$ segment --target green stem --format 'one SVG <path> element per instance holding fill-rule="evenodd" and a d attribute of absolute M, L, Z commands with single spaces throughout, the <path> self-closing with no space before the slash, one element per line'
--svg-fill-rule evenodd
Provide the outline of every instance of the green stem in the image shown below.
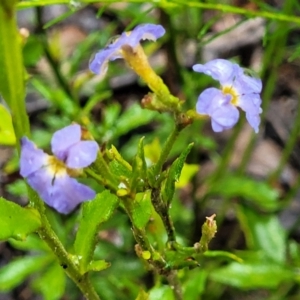
<path fill-rule="evenodd" d="M 186 6 L 194 8 L 208 9 L 213 10 L 217 10 L 221 11 L 225 13 L 231 13 L 244 15 L 248 17 L 262 17 L 267 19 L 288 22 L 292 22 L 300 24 L 300 18 L 296 16 L 292 15 L 275 12 L 260 10 L 251 10 L 244 8 L 223 4 L 213 3 L 207 3 L 192 1 L 175 0 L 169 1 L 162 1 L 158 2 L 153 0 L 152 2 L 156 5 L 159 5 L 164 8 L 174 8 L 182 6 Z M 70 4 L 70 0 L 40 0 L 35 2 L 31 1 L 23 1 L 18 3 L 17 7 L 20 9 L 24 9 L 33 7 L 38 6 L 42 6 L 58 4 Z M 118 2 L 135 3 L 144 3 L 144 0 L 123 0 Z M 96 3 L 100 0 L 80 0 L 81 3 L 85 4 L 92 3 Z M 114 0 L 103 0 L 100 2 L 108 4 L 117 2 Z"/>
<path fill-rule="evenodd" d="M 25 99 L 25 85 L 21 45 L 21 40 L 18 34 L 16 20 L 16 16 L 13 7 L 6 6 L 2 3 L 0 3 L 0 77 L 0 92 L 7 103 L 11 111 L 14 130 L 16 135 L 18 152 L 20 152 L 20 146 L 19 142 L 21 137 L 25 135 L 30 137 L 30 129 L 28 117 L 26 112 Z"/>
<path fill-rule="evenodd" d="M 175 270 L 171 270 L 166 276 L 168 282 L 173 292 L 173 294 L 175 298 L 175 300 L 183 300 L 183 296 L 182 289 L 180 282 L 177 275 L 177 271 Z"/>
<path fill-rule="evenodd" d="M 81 275 L 78 267 L 71 258 L 68 252 L 67 252 L 55 233 L 52 229 L 50 224 L 45 214 L 45 209 L 44 204 L 35 191 L 29 188 L 29 192 L 31 204 L 39 210 L 41 216 L 42 226 L 38 231 L 38 233 L 41 239 L 46 242 L 49 247 L 57 258 L 60 265 L 66 273 L 74 282 L 82 292 L 86 299 L 91 300 L 100 300 L 89 280 L 88 274 Z"/>

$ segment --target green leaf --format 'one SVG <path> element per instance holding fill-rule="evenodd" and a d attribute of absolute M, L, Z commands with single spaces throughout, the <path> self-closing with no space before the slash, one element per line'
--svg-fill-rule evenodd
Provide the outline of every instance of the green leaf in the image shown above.
<path fill-rule="evenodd" d="M 95 261 L 91 261 L 88 266 L 88 271 L 96 271 L 98 272 L 108 268 L 111 264 L 107 262 L 104 260 L 99 260 Z"/>
<path fill-rule="evenodd" d="M 292 271 L 283 266 L 274 264 L 273 262 L 262 261 L 258 263 L 253 263 L 249 262 L 242 264 L 234 262 L 225 267 L 215 270 L 210 274 L 210 278 L 215 281 L 225 284 L 244 289 L 267 288 L 277 288 L 282 281 L 291 280 L 294 276 Z"/>
<path fill-rule="evenodd" d="M 230 174 L 226 174 L 226 175 L 219 179 L 217 183 L 212 186 L 210 192 L 215 193 L 222 195 L 226 197 L 235 197 L 239 196 L 244 198 L 250 201 L 258 207 L 267 211 L 273 211 L 279 207 L 278 197 L 278 193 L 268 185 L 264 182 L 259 182 L 249 178 Z"/>
<path fill-rule="evenodd" d="M 124 179 L 126 178 L 130 178 L 132 173 L 132 168 L 129 163 L 125 160 L 123 158 L 115 147 L 112 145 L 110 149 L 106 151 L 106 153 L 110 161 L 109 163 L 109 167 L 113 174 Z"/>
<path fill-rule="evenodd" d="M 43 299 L 48 300 L 57 300 L 62 299 L 62 297 L 64 293 L 66 282 L 66 276 L 64 271 L 62 267 L 56 262 L 47 268 L 47 269 L 45 273 L 44 273 L 36 279 L 33 283 L 33 289 L 43 295 Z"/>
<path fill-rule="evenodd" d="M 101 193 L 96 195 L 95 199 L 91 201 L 85 202 L 83 206 L 82 215 L 80 221 L 79 226 L 74 245 L 75 254 L 77 254 L 80 271 L 83 274 L 88 271 L 88 266 L 92 259 L 97 237 L 98 230 L 101 224 L 109 219 L 112 215 L 119 202 L 118 198 L 107 190 L 106 190 Z"/>
<path fill-rule="evenodd" d="M 243 261 L 243 259 L 234 254 L 230 252 L 224 251 L 216 251 L 218 250 L 213 251 L 207 250 L 209 251 L 205 251 L 203 255 L 206 257 L 213 257 L 213 258 L 217 257 L 224 258 L 228 258 L 232 260 L 234 260 L 240 263 L 244 262 Z"/>
<path fill-rule="evenodd" d="M 33 208 L 24 208 L 10 201 L 5 200 L 4 198 L 0 197 L 0 240 L 5 240 L 11 237 L 20 240 L 24 240 L 28 234 L 33 232 L 37 230 L 41 225 L 40 215 L 39 215 L 38 211 Z"/>
<path fill-rule="evenodd" d="M 47 264 L 54 258 L 48 255 L 47 256 L 43 255 L 44 256 L 32 256 L 19 258 L 11 262 L 0 269 L 0 291 L 7 291 L 11 289 L 24 282 L 25 279 L 31 274 L 39 270 L 44 269 Z"/>
<path fill-rule="evenodd" d="M 170 286 L 163 285 L 161 286 L 157 286 L 151 289 L 149 295 L 150 293 L 150 297 L 149 300 L 174 300 L 174 297 L 173 292 Z"/>
<path fill-rule="evenodd" d="M 143 190 L 143 188 L 145 184 L 147 173 L 147 167 L 144 152 L 144 148 L 143 143 L 144 137 L 142 137 L 139 142 L 138 147 L 137 153 L 133 161 L 132 166 L 132 175 L 131 179 L 130 188 L 131 192 L 135 192 L 141 190 Z"/>
<path fill-rule="evenodd" d="M 149 189 L 148 191 L 147 191 L 143 193 L 137 193 L 135 199 L 132 204 L 132 209 L 131 213 L 133 218 L 133 222 L 136 227 L 140 229 L 144 229 L 150 218 L 152 209 L 151 198 L 151 193 Z"/>
<path fill-rule="evenodd" d="M 11 245 L 15 248 L 24 251 L 37 250 L 41 251 L 45 251 L 49 252 L 51 251 L 47 244 L 42 240 L 40 238 L 37 234 L 29 234 L 24 241 L 19 241 L 12 238 L 8 240 Z"/>
<path fill-rule="evenodd" d="M 175 183 L 176 188 L 182 188 L 189 184 L 191 182 L 191 178 L 199 171 L 200 166 L 197 164 L 187 164 L 185 162 L 178 182 Z"/>
<path fill-rule="evenodd" d="M 4 106 L 0 104 L 0 144 L 5 145 L 15 145 L 16 141 L 16 139 L 12 123 L 12 119 L 11 116 L 8 111 Z"/>
<path fill-rule="evenodd" d="M 263 250 L 264 252 L 270 259 L 279 263 L 283 263 L 285 261 L 286 253 L 286 249 L 287 237 L 286 233 L 282 227 L 276 215 L 265 215 L 259 214 L 249 208 L 239 206 L 238 212 L 238 216 L 245 234 L 246 240 L 249 248 L 255 250 Z"/>
<path fill-rule="evenodd" d="M 162 195 L 163 200 L 167 203 L 171 203 L 175 190 L 175 183 L 179 180 L 181 173 L 183 167 L 187 156 L 193 146 L 193 143 L 192 143 L 188 145 L 188 146 L 172 164 L 168 172 L 167 178 L 165 184 L 165 186 L 163 190 Z"/>

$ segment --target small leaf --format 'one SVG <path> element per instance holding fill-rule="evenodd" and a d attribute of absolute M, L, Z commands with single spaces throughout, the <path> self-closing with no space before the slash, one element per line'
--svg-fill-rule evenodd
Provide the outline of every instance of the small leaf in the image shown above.
<path fill-rule="evenodd" d="M 175 190 L 175 183 L 179 180 L 184 163 L 188 154 L 193 146 L 193 143 L 192 143 L 188 145 L 188 146 L 172 164 L 168 172 L 167 181 L 166 179 L 165 186 L 162 193 L 162 197 L 165 202 L 169 204 L 172 200 Z"/>
<path fill-rule="evenodd" d="M 108 268 L 109 266 L 110 268 L 110 263 L 109 263 L 104 260 L 99 260 L 95 261 L 91 261 L 88 266 L 88 271 L 96 271 L 98 272 Z"/>
<path fill-rule="evenodd" d="M 141 190 L 140 187 L 144 187 L 145 181 L 146 181 L 147 171 L 147 167 L 144 154 L 144 150 L 143 141 L 144 137 L 140 139 L 136 156 L 135 157 L 132 164 L 132 175 L 131 179 L 130 188 L 131 192 L 135 192 Z"/>
<path fill-rule="evenodd" d="M 158 138 L 156 136 L 151 143 L 144 146 L 144 151 L 146 159 L 150 163 L 147 165 L 151 165 L 157 163 L 158 160 L 161 152 L 161 148 L 160 143 Z"/>
<path fill-rule="evenodd" d="M 125 160 L 123 158 L 115 147 L 112 145 L 110 149 L 106 151 L 107 157 L 111 160 L 109 163 L 109 169 L 110 167 L 112 173 L 118 177 L 127 178 L 131 178 L 132 168 L 129 163 Z"/>
<path fill-rule="evenodd" d="M 272 262 L 262 261 L 259 263 L 252 263 L 250 262 L 242 264 L 234 262 L 225 267 L 215 270 L 210 274 L 210 278 L 215 281 L 225 284 L 240 288 L 246 289 L 265 288 L 277 288 L 282 281 L 291 280 L 294 276 L 292 271 L 281 265 L 277 265 Z"/>
<path fill-rule="evenodd" d="M 206 257 L 213 257 L 228 258 L 232 260 L 234 260 L 240 263 L 244 262 L 243 261 L 243 259 L 234 254 L 230 252 L 224 251 L 216 251 L 218 250 L 213 251 L 207 250 L 209 251 L 206 251 L 202 254 Z"/>
<path fill-rule="evenodd" d="M 210 193 L 216 193 L 228 197 L 235 197 L 239 196 L 244 198 L 259 206 L 262 209 L 269 211 L 279 208 L 278 193 L 268 185 L 264 182 L 259 182 L 249 178 L 245 177 L 237 176 L 231 174 L 227 174 L 224 176 L 215 184 L 211 188 Z"/>
<path fill-rule="evenodd" d="M 85 202 L 83 205 L 82 216 L 80 220 L 79 226 L 74 245 L 75 253 L 78 258 L 79 267 L 82 274 L 86 273 L 88 270 L 88 266 L 92 259 L 95 246 L 96 242 L 96 236 L 99 230 L 99 226 L 110 218 L 118 204 L 119 200 L 116 196 L 112 194 L 107 190 L 106 190 L 101 193 L 96 195 L 95 199 L 91 201 Z"/>
<path fill-rule="evenodd" d="M 66 282 L 66 276 L 64 271 L 62 267 L 56 262 L 47 268 L 47 269 L 45 273 L 44 273 L 36 279 L 33 283 L 33 289 L 43 295 L 43 299 L 48 300 L 55 300 L 62 299 L 63 294 L 64 294 Z"/>
<path fill-rule="evenodd" d="M 44 269 L 46 265 L 53 259 L 52 256 L 46 255 L 48 256 L 42 255 L 44 256 L 32 256 L 19 258 L 2 267 L 0 270 L 0 291 L 7 291 L 11 289 L 24 282 L 25 279 L 31 274 L 37 271 Z"/>
<path fill-rule="evenodd" d="M 4 198 L 0 197 L 0 240 L 5 240 L 11 237 L 20 240 L 24 240 L 28 234 L 36 231 L 41 225 L 40 215 L 39 215 L 38 211 L 33 208 L 24 208 L 10 201 L 5 200 Z"/>
<path fill-rule="evenodd" d="M 132 211 L 131 211 L 133 219 L 133 222 L 136 227 L 140 229 L 144 229 L 150 218 L 152 209 L 151 199 L 151 195 L 150 191 L 146 191 L 145 193 L 140 193 L 136 194 L 135 200 L 133 202 L 132 207 Z"/>
<path fill-rule="evenodd" d="M 0 144 L 5 145 L 15 145 L 16 141 L 16 139 L 12 123 L 12 119 L 10 114 L 6 108 L 2 105 L 0 103 Z"/>

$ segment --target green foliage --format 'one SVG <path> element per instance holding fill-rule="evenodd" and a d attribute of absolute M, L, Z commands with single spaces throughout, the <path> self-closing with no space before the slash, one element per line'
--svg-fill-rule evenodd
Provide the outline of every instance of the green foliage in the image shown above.
<path fill-rule="evenodd" d="M 95 246 L 97 239 L 97 233 L 101 224 L 109 219 L 113 213 L 118 204 L 118 198 L 107 191 L 105 191 L 97 195 L 93 201 L 86 202 L 83 207 L 82 215 L 75 241 L 74 246 L 75 253 L 77 257 L 80 270 L 81 274 L 85 273 L 89 270 L 97 270 L 106 268 L 110 265 L 104 262 L 92 262 L 93 254 Z"/>
<path fill-rule="evenodd" d="M 24 240 L 28 234 L 33 232 L 37 230 L 41 226 L 41 222 L 39 213 L 36 209 L 32 208 L 23 208 L 16 204 L 12 202 L 8 201 L 1 197 L 0 198 L 0 240 L 5 240 L 11 237 L 20 240 Z"/>

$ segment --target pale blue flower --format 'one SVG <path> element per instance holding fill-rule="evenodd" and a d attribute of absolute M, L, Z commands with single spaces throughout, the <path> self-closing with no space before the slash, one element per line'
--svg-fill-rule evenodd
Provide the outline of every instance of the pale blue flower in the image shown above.
<path fill-rule="evenodd" d="M 210 76 L 214 79 L 220 82 L 221 88 L 209 88 L 203 91 L 198 98 L 196 109 L 199 114 L 206 114 L 210 116 L 213 130 L 216 132 L 220 132 L 226 129 L 232 128 L 237 122 L 239 118 L 239 112 L 238 107 L 245 111 L 247 120 L 257 134 L 259 129 L 261 108 L 261 101 L 260 93 L 262 89 L 262 83 L 260 79 L 248 76 L 240 66 L 224 59 L 215 59 L 203 65 L 197 64 L 193 66 L 193 70 L 197 72 L 204 73 Z"/>
<path fill-rule="evenodd" d="M 141 40 L 152 40 L 154 41 L 164 35 L 165 29 L 161 25 L 149 24 L 142 24 L 135 27 L 131 32 L 123 32 L 115 41 L 110 44 L 105 48 L 98 52 L 91 61 L 89 67 L 93 73 L 98 74 L 104 75 L 107 70 L 108 62 L 122 57 L 122 46 L 127 45 L 134 49 L 137 45 L 138 46 Z"/>
<path fill-rule="evenodd" d="M 58 212 L 66 214 L 70 212 L 81 202 L 93 199 L 95 196 L 95 192 L 87 186 L 80 183 L 69 175 L 72 171 L 86 167 L 95 161 L 99 147 L 95 141 L 81 141 L 81 129 L 79 125 L 73 124 L 62 129 L 54 133 L 51 141 L 52 151 L 55 156 L 51 156 L 38 149 L 32 141 L 25 137 L 22 138 L 21 143 L 20 174 L 27 179 L 28 184 L 33 188 L 48 205 L 56 209 Z"/>

